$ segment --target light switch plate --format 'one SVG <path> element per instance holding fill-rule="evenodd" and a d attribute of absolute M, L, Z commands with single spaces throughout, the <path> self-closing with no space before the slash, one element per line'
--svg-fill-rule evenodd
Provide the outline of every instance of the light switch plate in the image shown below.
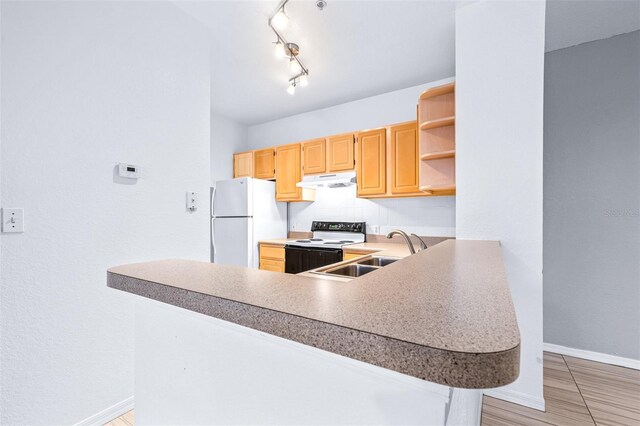
<path fill-rule="evenodd" d="M 2 208 L 2 233 L 20 233 L 24 232 L 24 208 Z"/>

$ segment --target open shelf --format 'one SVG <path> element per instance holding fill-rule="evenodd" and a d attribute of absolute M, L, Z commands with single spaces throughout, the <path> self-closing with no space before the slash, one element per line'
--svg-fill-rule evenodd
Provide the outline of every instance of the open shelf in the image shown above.
<path fill-rule="evenodd" d="M 454 125 L 455 123 L 455 116 L 449 116 L 447 117 L 439 118 L 434 120 L 426 121 L 420 124 L 420 129 L 425 130 L 442 127 Z"/>
<path fill-rule="evenodd" d="M 455 150 L 448 150 L 446 151 L 432 152 L 424 154 L 420 156 L 420 159 L 424 161 L 431 160 L 447 158 L 455 157 Z"/>
<path fill-rule="evenodd" d="M 444 94 L 453 93 L 455 90 L 455 83 L 450 83 L 445 85 L 437 87 L 430 88 L 428 89 L 420 95 L 420 100 L 423 100 L 443 95 Z"/>
<path fill-rule="evenodd" d="M 428 195 L 455 195 L 456 190 L 455 181 L 456 150 L 455 137 L 455 83 L 450 83 L 442 86 L 430 88 L 420 95 L 417 113 L 420 124 L 419 141 L 419 190 Z"/>

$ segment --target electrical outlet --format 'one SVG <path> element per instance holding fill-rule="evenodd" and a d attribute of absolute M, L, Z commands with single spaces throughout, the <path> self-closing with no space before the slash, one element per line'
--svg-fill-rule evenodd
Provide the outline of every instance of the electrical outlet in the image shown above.
<path fill-rule="evenodd" d="M 379 225 L 370 225 L 371 233 L 377 235 L 379 234 L 380 230 L 380 229 Z"/>
<path fill-rule="evenodd" d="M 24 232 L 24 208 L 2 208 L 2 233 L 20 233 Z"/>
<path fill-rule="evenodd" d="M 291 223 L 291 231 L 295 231 L 296 229 L 296 225 L 295 223 Z"/>

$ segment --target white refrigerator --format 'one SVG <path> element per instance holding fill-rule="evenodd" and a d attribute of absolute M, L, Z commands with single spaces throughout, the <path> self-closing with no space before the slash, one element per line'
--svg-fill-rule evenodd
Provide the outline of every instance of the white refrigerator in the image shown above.
<path fill-rule="evenodd" d="M 258 241 L 267 239 L 287 238 L 287 212 L 286 203 L 275 201 L 275 182 L 250 178 L 238 178 L 229 180 L 217 181 L 211 192 L 211 261 L 214 263 L 259 268 Z"/>

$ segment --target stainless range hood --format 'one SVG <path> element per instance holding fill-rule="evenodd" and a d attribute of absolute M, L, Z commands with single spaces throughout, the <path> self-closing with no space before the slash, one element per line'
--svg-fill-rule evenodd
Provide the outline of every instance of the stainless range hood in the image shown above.
<path fill-rule="evenodd" d="M 296 186 L 304 188 L 318 188 L 322 187 L 329 188 L 336 188 L 352 186 L 356 184 L 356 176 L 355 172 L 345 172 L 341 173 L 335 173 L 318 175 L 304 176 L 301 182 L 297 182 Z"/>

